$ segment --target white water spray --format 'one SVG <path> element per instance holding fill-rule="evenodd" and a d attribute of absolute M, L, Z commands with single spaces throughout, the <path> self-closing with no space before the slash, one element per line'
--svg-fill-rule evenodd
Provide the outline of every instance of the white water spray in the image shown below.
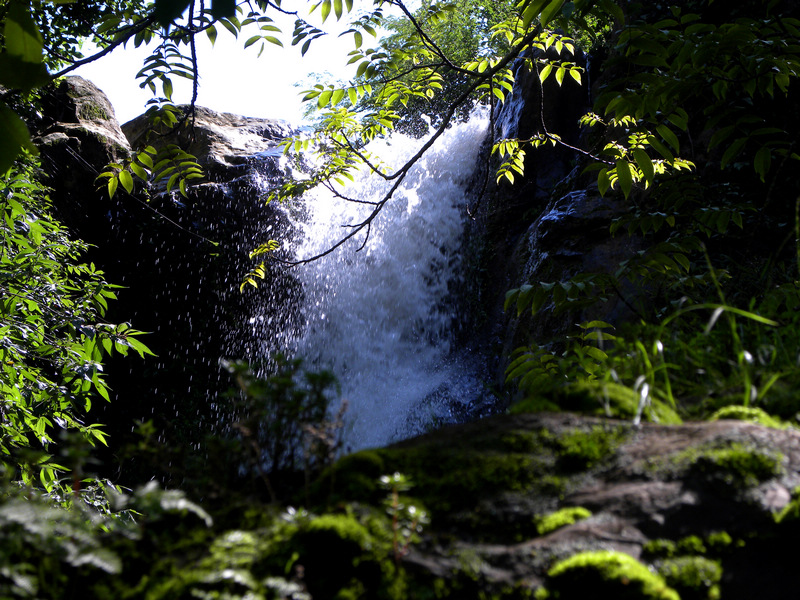
<path fill-rule="evenodd" d="M 451 347 L 454 309 L 450 295 L 461 265 L 459 249 L 466 219 L 468 177 L 472 175 L 489 120 L 486 116 L 474 115 L 470 121 L 450 128 L 411 170 L 403 184 L 373 223 L 365 247 L 357 252 L 365 237 L 361 234 L 330 255 L 296 270 L 304 291 L 303 313 L 304 331 L 294 350 L 313 368 L 328 368 L 336 374 L 342 386 L 342 398 L 348 402 L 345 439 L 348 450 L 383 445 L 454 419 L 454 412 L 466 411 L 483 390 L 480 382 L 464 367 L 465 359 L 455 357 Z M 338 241 L 348 230 L 342 226 L 361 222 L 373 207 L 349 202 L 323 190 L 305 199 L 309 217 L 297 225 L 301 232 L 299 244 L 293 244 L 293 252 L 299 258 L 317 255 Z M 404 164 L 424 143 L 399 134 L 371 149 L 394 167 Z M 347 197 L 373 201 L 381 199 L 391 183 L 365 173 L 342 192 Z"/>

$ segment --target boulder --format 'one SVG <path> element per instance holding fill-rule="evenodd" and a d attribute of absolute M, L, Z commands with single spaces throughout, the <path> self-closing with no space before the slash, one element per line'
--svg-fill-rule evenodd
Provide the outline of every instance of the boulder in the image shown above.
<path fill-rule="evenodd" d="M 282 153 L 278 146 L 279 142 L 294 132 L 286 121 L 246 117 L 229 113 L 220 113 L 207 108 L 198 106 L 177 131 L 163 137 L 149 134 L 149 114 L 144 114 L 124 124 L 122 128 L 134 149 L 150 144 L 158 148 L 167 143 L 173 143 L 198 158 L 210 181 L 224 181 L 229 183 L 239 177 L 245 176 L 259 163 L 270 163 L 269 158 L 278 159 Z M 188 106 L 181 106 L 181 110 L 188 111 Z"/>
<path fill-rule="evenodd" d="M 93 243 L 100 240 L 94 234 L 108 226 L 109 202 L 94 181 L 106 164 L 123 160 L 129 156 L 131 148 L 116 119 L 112 105 L 105 94 L 91 82 L 75 75 L 62 79 L 46 92 L 42 100 L 43 111 L 40 119 L 32 125 L 34 141 L 41 153 L 42 166 L 53 189 L 52 199 L 59 218 L 79 236 Z"/>
<path fill-rule="evenodd" d="M 366 500 L 370 495 L 369 474 L 402 472 L 414 485 L 406 502 L 423 504 L 433 516 L 421 541 L 404 560 L 416 583 L 431 582 L 452 593 L 441 597 L 529 597 L 537 588 L 549 586 L 553 567 L 565 558 L 585 552 L 623 553 L 663 574 L 667 584 L 680 592 L 682 598 L 787 599 L 797 597 L 797 577 L 791 566 L 798 527 L 800 472 L 800 432 L 793 428 L 772 429 L 750 422 L 727 420 L 671 426 L 625 422 L 565 413 L 526 413 L 490 417 L 479 422 L 445 429 L 383 449 L 364 451 L 341 460 L 335 473 L 335 484 L 345 498 Z M 692 582 L 685 570 L 709 568 L 722 574 L 714 582 Z M 613 598 L 601 587 L 593 591 L 593 597 Z"/>

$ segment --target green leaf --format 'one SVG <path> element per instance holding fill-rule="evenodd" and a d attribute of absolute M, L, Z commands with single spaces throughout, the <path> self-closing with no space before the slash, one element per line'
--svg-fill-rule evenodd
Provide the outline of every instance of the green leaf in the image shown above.
<path fill-rule="evenodd" d="M 114 176 L 109 179 L 107 186 L 108 191 L 109 195 L 109 198 L 113 198 L 116 191 L 119 182 L 118 178 Z"/>
<path fill-rule="evenodd" d="M 642 172 L 645 180 L 649 183 L 653 182 L 655 171 L 654 166 L 652 161 L 646 152 L 640 148 L 635 148 L 631 150 L 636 163 Z"/>
<path fill-rule="evenodd" d="M 318 108 L 322 109 L 329 104 L 333 94 L 333 90 L 326 90 L 319 95 L 317 103 Z"/>
<path fill-rule="evenodd" d="M 540 13 L 540 22 L 542 26 L 546 26 L 548 22 L 552 20 L 555 16 L 561 9 L 565 1 L 566 0 L 554 0 Z"/>
<path fill-rule="evenodd" d="M 6 87 L 19 89 L 24 91 L 28 91 L 48 84 L 51 80 L 44 63 L 30 63 L 22 61 L 19 57 L 12 56 L 7 53 L 0 53 L 0 84 Z"/>
<path fill-rule="evenodd" d="M 163 27 L 171 25 L 173 21 L 180 17 L 183 12 L 190 5 L 190 0 L 156 0 L 153 14 L 159 24 Z"/>
<path fill-rule="evenodd" d="M 233 17 L 236 12 L 236 0 L 211 0 L 211 15 L 216 19 Z"/>
<path fill-rule="evenodd" d="M 0 102 L 0 129 L 3 133 L 0 137 L 0 175 L 4 174 L 11 166 L 19 154 L 24 150 L 34 154 L 38 154 L 37 150 L 31 141 L 29 132 L 27 127 L 21 118 L 13 111 L 4 104 Z"/>
<path fill-rule="evenodd" d="M 630 164 L 625 160 L 618 160 L 616 163 L 616 170 L 619 183 L 625 197 L 628 198 L 632 189 L 633 179 Z"/>
<path fill-rule="evenodd" d="M 341 19 L 341 17 L 343 13 L 343 9 L 342 0 L 333 0 L 334 6 L 334 11 L 337 20 Z"/>
<path fill-rule="evenodd" d="M 527 29 L 533 21 L 541 12 L 548 0 L 528 0 L 526 5 L 522 13 L 522 28 Z"/>
<path fill-rule="evenodd" d="M 756 172 L 764 183 L 767 173 L 769 170 L 771 163 L 771 151 L 769 147 L 763 145 L 756 154 L 754 161 L 754 167 Z"/>
<path fill-rule="evenodd" d="M 151 157 L 148 153 L 144 152 L 137 153 L 137 160 L 147 167 L 147 168 L 152 169 L 153 167 L 153 162 Z"/>
<path fill-rule="evenodd" d="M 162 79 L 162 86 L 164 95 L 167 99 L 171 101 L 173 92 L 173 87 L 172 83 L 170 79 L 166 77 Z"/>
<path fill-rule="evenodd" d="M 5 18 L 4 39 L 6 52 L 10 55 L 17 58 L 26 63 L 37 64 L 42 62 L 43 38 L 30 14 L 30 6 L 18 0 L 12 0 L 9 6 Z"/>
<path fill-rule="evenodd" d="M 130 172 L 124 170 L 119 172 L 119 180 L 124 189 L 130 194 L 133 189 L 133 180 Z"/>
<path fill-rule="evenodd" d="M 610 179 L 609 172 L 608 168 L 603 168 L 598 174 L 598 189 L 602 197 L 608 190 L 610 186 Z"/>
<path fill-rule="evenodd" d="M 677 137 L 666 125 L 662 124 L 662 125 L 657 126 L 656 130 L 661 136 L 675 151 L 675 152 L 679 152 L 679 142 Z"/>
<path fill-rule="evenodd" d="M 206 29 L 206 34 L 211 43 L 212 47 L 213 47 L 216 41 L 218 34 L 216 27 L 212 25 Z"/>
<path fill-rule="evenodd" d="M 234 37 L 238 37 L 239 30 L 237 28 L 229 19 L 223 19 L 218 22 L 225 27 Z"/>
<path fill-rule="evenodd" d="M 729 162 L 738 154 L 745 144 L 748 138 L 743 137 L 737 139 L 727 148 L 722 157 L 720 161 L 720 168 L 724 169 Z"/>
<path fill-rule="evenodd" d="M 321 18 L 323 23 L 325 22 L 330 14 L 331 10 L 331 4 L 332 6 L 331 0 L 323 0 L 321 7 Z"/>

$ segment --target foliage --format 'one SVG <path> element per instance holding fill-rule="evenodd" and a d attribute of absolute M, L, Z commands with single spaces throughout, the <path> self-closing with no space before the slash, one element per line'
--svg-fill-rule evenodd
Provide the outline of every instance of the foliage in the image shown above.
<path fill-rule="evenodd" d="M 788 419 L 798 410 L 785 391 L 798 376 L 796 339 L 797 317 L 785 308 L 796 303 L 797 260 L 789 248 L 797 237 L 791 166 L 799 157 L 790 140 L 797 101 L 788 84 L 797 79 L 800 49 L 793 40 L 800 24 L 782 3 L 737 4 L 723 19 L 707 1 L 680 7 L 630 6 L 618 17 L 593 112 L 582 119 L 591 145 L 583 162 L 586 172 L 597 172 L 599 193 L 619 197 L 623 208 L 610 224 L 610 234 L 631 236 L 638 250 L 607 272 L 583 272 L 564 280 L 531 282 L 508 292 L 505 309 L 521 315 L 543 313 L 576 315 L 579 331 L 517 349 L 507 370 L 508 382 L 515 382 L 532 403 L 555 390 L 595 390 L 608 414 L 624 415 L 608 398 L 625 397 L 637 404 L 634 419 L 647 418 L 651 408 L 665 405 L 689 417 L 705 416 L 731 403 L 758 407 Z M 507 149 L 522 152 L 524 144 L 499 141 L 511 159 L 504 164 L 508 173 L 518 172 L 524 164 Z M 606 303 L 627 307 L 627 314 L 612 324 L 597 319 Z M 702 171 L 693 168 L 702 159 Z"/>
<path fill-rule="evenodd" d="M 581 19 L 589 3 L 578 2 L 579 10 L 561 12 L 562 1 L 544 2 L 523 0 L 512 9 L 504 4 L 499 12 L 478 20 L 478 26 L 465 27 L 469 43 L 451 57 L 449 51 L 453 45 L 450 36 L 460 34 L 465 28 L 449 26 L 463 18 L 463 14 L 452 15 L 463 7 L 468 15 L 486 9 L 482 3 L 429 3 L 413 14 L 402 3 L 398 7 L 405 16 L 405 21 L 393 21 L 394 34 L 374 48 L 365 47 L 362 31 L 371 32 L 359 20 L 349 32 L 353 34 L 356 48 L 350 53 L 349 63 L 356 65 L 355 79 L 347 84 L 327 86 L 319 84 L 305 92 L 304 101 L 316 104 L 320 114 L 314 131 L 301 133 L 283 142 L 284 152 L 299 162 L 301 156 L 311 154 L 315 159 L 305 178 L 285 183 L 271 195 L 271 199 L 286 200 L 298 197 L 319 184 L 340 194 L 338 187 L 362 168 L 393 183 L 384 197 L 369 205 L 362 220 L 352 224 L 342 238 L 318 255 L 299 260 L 305 262 L 321 258 L 356 236 L 366 244 L 372 223 L 402 184 L 409 170 L 451 123 L 458 113 L 477 102 L 495 105 L 505 100 L 514 82 L 514 61 L 523 56 L 530 68 L 542 69 L 542 80 L 552 73 L 560 85 L 566 74 L 580 80 L 582 68 L 574 62 L 561 58 L 575 51 L 571 39 L 544 27 L 551 21 L 560 26 Z M 436 128 L 418 153 L 393 172 L 386 170 L 380 158 L 371 154 L 367 146 L 373 139 L 390 134 L 404 115 L 418 115 L 430 100 L 436 119 Z M 498 148 L 511 153 L 511 163 L 520 156 L 516 149 L 527 143 L 511 139 L 506 145 Z M 492 21 L 500 17 L 489 35 L 480 36 L 485 20 Z M 549 49 L 559 56 L 547 58 L 543 53 Z M 380 7 L 369 17 L 383 17 Z M 558 143 L 559 137 L 553 133 L 547 140 Z M 513 166 L 503 171 L 512 179 Z M 453 62 L 463 56 L 463 62 Z"/>
<path fill-rule="evenodd" d="M 126 519 L 119 512 L 101 513 L 75 505 L 67 509 L 54 506 L 41 498 L 22 499 L 18 494 L 0 503 L 3 549 L 0 553 L 0 596 L 12 598 L 69 598 L 81 593 L 89 597 L 208 598 L 225 597 L 306 600 L 312 597 L 370 597 L 397 600 L 408 597 L 405 570 L 392 559 L 391 532 L 388 517 L 379 510 L 368 508 L 336 510 L 315 514 L 302 509 L 258 507 L 261 514 L 257 526 L 248 526 L 241 521 L 235 529 L 220 529 L 203 509 L 176 490 L 163 490 L 153 483 L 128 495 L 113 497 L 114 510 L 136 510 L 137 520 Z"/>
<path fill-rule="evenodd" d="M 425 511 L 401 496 L 401 492 L 407 492 L 412 486 L 410 479 L 402 474 L 395 472 L 394 474 L 381 476 L 380 483 L 381 487 L 390 493 L 384 502 L 387 513 L 391 519 L 392 539 L 392 546 L 395 562 L 399 563 L 400 559 L 408 553 L 412 543 L 420 541 L 419 535 L 425 525 L 429 523 L 429 517 Z"/>
<path fill-rule="evenodd" d="M 74 465 L 52 460 L 52 444 L 73 431 L 87 444 L 106 443 L 106 435 L 98 424 L 85 421 L 96 398 L 109 399 L 108 386 L 104 378 L 102 360 L 113 353 L 125 355 L 131 350 L 143 357 L 151 352 L 136 338 L 141 334 L 126 323 L 116 325 L 102 321 L 109 301 L 115 297 L 114 287 L 105 281 L 101 272 L 79 260 L 87 245 L 69 238 L 66 231 L 50 214 L 50 202 L 33 166 L 19 166 L 8 171 L 0 180 L 3 218 L 0 228 L 2 247 L 2 305 L 0 331 L 2 336 L 0 382 L 3 406 L 0 418 L 2 461 L 16 469 L 25 482 L 31 483 L 37 475 L 44 487 L 52 488 L 61 473 Z M 62 460 L 74 462 L 68 455 Z M 28 449 L 35 454 L 26 456 Z"/>
<path fill-rule="evenodd" d="M 446 58 L 446 62 L 436 67 L 442 88 L 437 94 L 411 95 L 402 107 L 397 107 L 400 118 L 395 126 L 399 130 L 420 136 L 428 133 L 430 126 L 437 126 L 440 117 L 465 89 L 470 79 L 456 67 L 474 61 L 476 57 L 489 53 L 497 55 L 510 49 L 504 36 L 491 35 L 493 28 L 513 15 L 514 3 L 508 0 L 500 2 L 489 2 L 478 0 L 457 0 L 441 9 L 428 0 L 413 12 L 413 20 L 408 17 L 388 17 L 383 27 L 391 33 L 380 40 L 380 50 L 390 55 L 394 53 L 401 54 L 398 79 L 411 88 L 423 74 L 415 74 L 416 55 L 401 56 L 409 50 L 409 40 L 418 40 L 421 45 L 429 47 L 434 43 Z M 459 106 L 457 114 L 460 119 L 467 119 L 475 100 L 470 100 Z M 363 109 L 380 107 L 380 99 L 369 97 L 357 105 Z"/>
<path fill-rule="evenodd" d="M 301 373 L 302 359 L 289 360 L 277 354 L 273 373 L 267 377 L 259 377 L 246 363 L 230 362 L 224 364 L 236 381 L 239 390 L 232 394 L 236 422 L 234 426 L 240 435 L 248 466 L 260 474 L 273 500 L 278 499 L 269 476 L 282 472 L 304 468 L 308 475 L 312 471 L 318 471 L 332 462 L 341 446 L 342 417 L 347 404 L 342 404 L 339 414 L 328 420 L 328 408 L 332 394 L 339 389 L 333 374 L 327 371 L 315 372 L 305 371 Z"/>

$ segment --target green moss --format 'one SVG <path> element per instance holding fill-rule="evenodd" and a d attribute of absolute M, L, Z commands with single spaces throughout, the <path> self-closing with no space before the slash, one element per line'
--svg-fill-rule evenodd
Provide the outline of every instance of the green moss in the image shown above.
<path fill-rule="evenodd" d="M 677 552 L 681 554 L 705 554 L 707 550 L 701 538 L 695 535 L 691 535 L 680 539 L 677 543 Z"/>
<path fill-rule="evenodd" d="M 667 584 L 678 592 L 682 600 L 717 600 L 720 596 L 719 584 L 723 571 L 719 562 L 700 556 L 682 556 L 659 561 L 655 565 L 656 570 L 664 579 Z"/>
<path fill-rule="evenodd" d="M 581 507 L 567 507 L 540 517 L 536 518 L 536 527 L 539 535 L 546 535 L 546 534 L 584 519 L 591 517 L 592 513 L 588 509 Z"/>
<path fill-rule="evenodd" d="M 546 586 L 551 598 L 570 600 L 585 598 L 615 598 L 615 600 L 680 600 L 678 594 L 668 586 L 662 577 L 650 571 L 648 567 L 627 554 L 613 551 L 590 551 L 574 555 L 557 563 L 548 573 Z"/>
<path fill-rule="evenodd" d="M 722 441 L 709 446 L 693 447 L 666 457 L 650 460 L 648 466 L 659 477 L 678 479 L 693 478 L 695 482 L 703 486 L 718 487 L 727 490 L 756 486 L 770 479 L 780 477 L 783 473 L 782 463 L 783 457 L 780 453 L 737 442 L 726 442 Z"/>
<path fill-rule="evenodd" d="M 733 540 L 727 532 L 722 531 L 720 532 L 713 532 L 707 535 L 706 540 L 706 544 L 710 552 L 717 554 L 729 549 L 733 543 Z"/>
<path fill-rule="evenodd" d="M 691 458 L 689 471 L 698 476 L 730 486 L 741 486 L 752 487 L 772 478 L 778 477 L 782 474 L 781 461 L 782 456 L 770 453 L 753 448 L 748 448 L 741 444 L 735 443 L 728 447 L 703 450 Z"/>
<path fill-rule="evenodd" d="M 709 421 L 724 420 L 738 420 L 747 421 L 759 424 L 766 427 L 778 429 L 786 429 L 789 425 L 770 415 L 762 409 L 755 407 L 747 407 L 739 405 L 729 405 L 721 408 L 712 414 L 708 419 Z"/>
<path fill-rule="evenodd" d="M 703 539 L 695 535 L 685 537 L 678 540 L 656 539 L 646 542 L 642 547 L 642 557 L 646 560 L 666 559 L 682 555 L 703 555 L 720 556 L 728 552 L 735 543 L 732 537 L 726 531 L 710 533 Z M 741 541 L 736 543 L 741 544 Z"/>
<path fill-rule="evenodd" d="M 82 104 L 79 110 L 79 117 L 85 120 L 102 121 L 111 119 L 110 115 L 102 108 L 98 105 L 91 102 L 87 102 Z"/>
<path fill-rule="evenodd" d="M 628 436 L 628 432 L 620 427 L 611 427 L 595 426 L 587 431 L 578 429 L 571 430 L 563 434 L 557 439 L 559 463 L 565 469 L 575 471 L 590 468 L 607 459 Z"/>
<path fill-rule="evenodd" d="M 390 471 L 385 465 L 382 457 L 377 451 L 368 450 L 347 456 L 338 461 L 330 471 L 322 478 L 317 486 L 317 491 L 324 496 L 333 493 L 344 498 L 368 501 L 373 501 L 385 495 L 384 491 L 379 488 L 378 481 L 381 476 Z"/>
<path fill-rule="evenodd" d="M 530 396 L 512 405 L 508 411 L 512 414 L 517 414 L 543 412 L 558 412 L 562 410 L 560 406 L 551 400 L 540 396 Z"/>
<path fill-rule="evenodd" d="M 408 475 L 414 483 L 413 495 L 421 499 L 426 506 L 435 507 L 435 516 L 445 515 L 449 512 L 473 508 L 479 500 L 505 492 L 515 492 L 538 490 L 538 484 L 543 477 L 552 472 L 555 461 L 554 455 L 537 433 L 524 432 L 484 441 L 479 438 L 470 440 L 454 440 L 450 443 L 435 444 L 398 449 L 388 448 L 379 450 L 387 472 L 398 471 Z"/>
<path fill-rule="evenodd" d="M 677 545 L 675 541 L 666 539 L 654 539 L 645 543 L 642 548 L 642 553 L 643 557 L 649 560 L 656 558 L 668 558 L 674 556 L 677 550 Z"/>

